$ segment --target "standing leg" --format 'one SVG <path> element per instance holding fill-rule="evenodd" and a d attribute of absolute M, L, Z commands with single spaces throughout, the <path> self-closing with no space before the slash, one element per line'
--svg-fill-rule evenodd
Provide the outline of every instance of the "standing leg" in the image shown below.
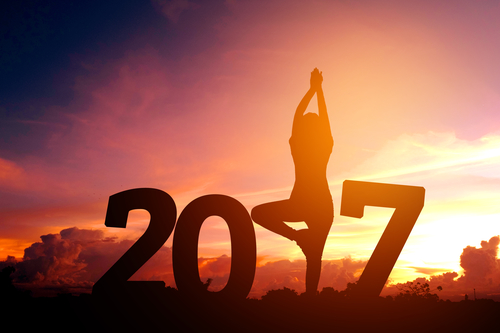
<path fill-rule="evenodd" d="M 300 230 L 298 234 L 299 236 L 297 242 L 302 249 L 306 257 L 307 268 L 306 269 L 306 293 L 310 295 L 315 295 L 317 291 L 318 286 L 321 273 L 322 257 L 323 252 L 330 228 L 333 222 L 333 203 L 328 203 L 321 207 L 316 206 L 311 215 L 311 218 L 305 221 L 309 228 L 305 230 Z"/>
<path fill-rule="evenodd" d="M 314 248 L 309 249 L 308 253 L 305 253 L 306 257 L 306 276 L 305 280 L 306 284 L 306 293 L 310 295 L 316 295 L 320 278 L 322 266 L 322 255 L 327 236 L 328 235 L 310 235 L 316 244 Z"/>

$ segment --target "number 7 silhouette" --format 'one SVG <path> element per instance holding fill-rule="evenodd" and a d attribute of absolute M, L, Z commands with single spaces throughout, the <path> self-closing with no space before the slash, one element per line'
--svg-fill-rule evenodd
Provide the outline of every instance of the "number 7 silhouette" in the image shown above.
<path fill-rule="evenodd" d="M 341 215 L 359 218 L 363 218 L 364 206 L 370 206 L 396 208 L 363 272 L 354 291 L 356 296 L 375 297 L 380 294 L 397 260 L 424 205 L 425 191 L 423 187 L 367 182 L 346 180 L 343 184 L 341 207 Z"/>

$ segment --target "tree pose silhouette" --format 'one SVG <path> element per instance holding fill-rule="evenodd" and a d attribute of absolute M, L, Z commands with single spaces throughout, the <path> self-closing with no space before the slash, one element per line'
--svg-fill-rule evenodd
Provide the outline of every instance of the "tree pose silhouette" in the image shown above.
<path fill-rule="evenodd" d="M 306 294 L 316 294 L 321 271 L 321 259 L 324 247 L 333 219 L 333 204 L 326 176 L 327 165 L 333 146 L 333 140 L 322 88 L 323 74 L 315 68 L 311 74 L 310 83 L 310 88 L 300 102 L 296 110 L 293 122 L 291 137 L 289 141 L 295 168 L 295 183 L 289 199 L 262 204 L 253 208 L 251 214 L 254 221 L 265 228 L 296 242 L 301 248 L 306 257 L 307 264 L 306 279 Z M 313 95 L 317 95 L 319 114 L 311 113 L 304 114 Z M 302 222 L 307 223 L 308 229 L 297 230 L 289 226 L 284 222 Z"/>

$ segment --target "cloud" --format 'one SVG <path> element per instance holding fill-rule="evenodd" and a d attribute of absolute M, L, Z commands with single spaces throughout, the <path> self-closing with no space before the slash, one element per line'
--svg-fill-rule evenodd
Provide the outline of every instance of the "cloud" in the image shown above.
<path fill-rule="evenodd" d="M 249 297 L 260 297 L 269 290 L 274 289 L 279 289 L 285 287 L 295 290 L 300 293 L 305 292 L 305 284 L 306 264 L 306 260 L 297 260 L 293 261 L 287 260 L 279 260 L 281 261 L 269 262 L 264 265 L 257 267 L 253 287 Z M 348 257 L 340 260 L 322 260 L 322 270 L 318 289 L 320 290 L 325 287 L 332 287 L 338 290 L 346 289 L 347 283 L 358 281 L 359 274 L 366 265 L 367 261 L 355 261 Z"/>
<path fill-rule="evenodd" d="M 449 269 L 443 268 L 439 268 L 421 267 L 410 266 L 408 267 L 413 269 L 418 273 L 420 273 L 428 275 L 436 274 L 436 273 L 449 271 Z"/>
<path fill-rule="evenodd" d="M 164 246 L 158 251 L 132 276 L 131 280 L 156 281 L 164 281 L 167 286 L 175 286 L 175 282 L 173 274 L 172 261 L 172 248 Z"/>
<path fill-rule="evenodd" d="M 426 172 L 439 172 L 445 170 L 463 173 L 484 175 L 484 171 L 488 171 L 493 175 L 497 175 L 484 166 L 498 165 L 500 157 L 500 151 L 499 147 L 500 133 L 490 133 L 475 140 L 465 140 L 458 138 L 454 132 L 434 132 L 430 131 L 426 133 L 414 134 L 402 134 L 394 140 L 389 141 L 373 156 L 352 170 L 352 174 L 357 174 L 359 179 L 380 179 L 404 176 L 410 174 Z"/>
<path fill-rule="evenodd" d="M 25 171 L 19 166 L 15 163 L 11 161 L 4 159 L 0 158 L 0 189 L 3 188 L 11 189 L 14 188 L 23 188 L 25 184 Z"/>
<path fill-rule="evenodd" d="M 347 283 L 352 283 L 358 280 L 361 272 L 368 262 L 360 260 L 358 261 L 353 260 L 349 257 L 348 257 L 341 260 L 341 265 L 337 264 L 333 262 L 328 262 L 323 265 L 322 275 L 321 280 L 324 281 L 324 285 L 320 285 L 320 289 L 323 287 L 333 287 L 334 289 L 341 290 L 345 289 L 347 287 Z"/>
<path fill-rule="evenodd" d="M 305 260 L 297 260 L 293 261 L 287 260 L 280 260 L 273 262 L 269 262 L 262 266 L 257 267 L 253 286 L 250 296 L 253 297 L 257 297 L 269 290 L 282 288 L 286 286 L 287 287 L 295 290 L 301 292 L 305 290 L 305 276 L 306 264 Z"/>
<path fill-rule="evenodd" d="M 25 288 L 35 290 L 35 294 L 40 294 L 40 290 L 59 292 L 62 290 L 74 292 L 90 292 L 92 285 L 134 244 L 134 240 L 118 240 L 112 237 L 108 237 L 104 231 L 73 228 L 62 229 L 60 233 L 41 235 L 41 242 L 35 242 L 25 249 L 23 261 L 10 256 L 0 264 L 0 269 L 12 265 L 16 270 L 13 274 L 14 282 Z M 257 266 L 253 287 L 249 296 L 258 298 L 269 290 L 287 287 L 302 293 L 305 289 L 305 280 L 306 264 L 305 260 L 281 260 Z M 345 289 L 347 283 L 356 281 L 360 271 L 366 266 L 366 261 L 355 261 L 350 258 L 335 261 L 323 260 L 323 269 L 319 288 L 330 287 L 340 290 Z M 156 280 L 165 281 L 166 285 L 175 286 L 172 264 L 172 249 L 164 246 L 153 256 L 132 276 L 131 280 Z M 210 291 L 220 291 L 228 281 L 231 265 L 231 257 L 224 255 L 214 258 L 198 258 L 200 279 L 204 282 L 211 277 Z"/>
<path fill-rule="evenodd" d="M 75 227 L 71 228 L 65 229 L 60 232 L 61 239 L 70 240 L 82 242 L 91 242 L 103 239 L 104 237 L 104 232 L 101 230 L 91 230 L 81 229 Z"/>
<path fill-rule="evenodd" d="M 494 236 L 488 241 L 481 241 L 481 247 L 468 246 L 464 248 L 460 258 L 460 265 L 463 269 L 463 274 L 459 276 L 458 272 L 448 272 L 437 275 L 432 275 L 426 278 L 421 276 L 412 282 L 429 283 L 431 289 L 434 290 L 439 286 L 443 287 L 443 291 L 437 294 L 444 299 L 458 300 L 463 299 L 465 294 L 472 295 L 475 290 L 477 298 L 491 298 L 499 301 L 498 292 L 500 289 L 500 261 L 497 257 L 500 241 L 499 236 Z M 398 293 L 397 286 L 401 284 L 395 284 L 387 286 L 382 293 L 384 295 L 390 294 L 394 295 Z"/>
<path fill-rule="evenodd" d="M 229 274 L 231 266 L 231 259 L 228 255 L 223 255 L 217 258 L 199 258 L 198 262 L 200 274 L 200 276 L 223 276 Z"/>
<path fill-rule="evenodd" d="M 17 275 L 20 281 L 33 282 L 41 282 L 58 283 L 63 279 L 66 281 L 77 272 L 86 267 L 85 263 L 78 259 L 78 257 L 82 249 L 82 243 L 74 242 L 69 239 L 62 239 L 61 234 L 49 234 L 41 236 L 42 242 L 35 243 L 25 250 L 23 261 L 18 265 L 19 271 Z"/>
<path fill-rule="evenodd" d="M 153 5 L 159 9 L 163 15 L 169 19 L 172 23 L 176 24 L 179 20 L 181 13 L 187 10 L 197 8 L 199 6 L 187 0 L 152 0 Z"/>
<path fill-rule="evenodd" d="M 45 290 L 53 289 L 60 291 L 64 289 L 76 292 L 89 292 L 93 284 L 132 246 L 135 241 L 131 240 L 118 241 L 114 238 L 107 237 L 102 230 L 87 230 L 74 227 L 62 230 L 57 234 L 41 235 L 41 242 L 37 242 L 25 249 L 22 262 L 9 255 L 6 261 L 0 262 L 0 268 L 12 266 L 17 270 L 13 273 L 14 281 L 23 288 Z M 169 282 L 173 282 L 171 271 L 171 249 L 163 247 L 131 278 L 137 280 L 165 280 Z"/>
<path fill-rule="evenodd" d="M 464 276 L 460 278 L 468 285 L 472 286 L 477 285 L 493 284 L 493 278 L 497 284 L 500 283 L 500 261 L 497 257 L 498 252 L 498 248 L 500 241 L 499 236 L 495 236 L 488 241 L 482 241 L 480 248 L 468 246 L 464 249 L 462 254 L 460 257 L 460 264 L 464 271 Z"/>
<path fill-rule="evenodd" d="M 59 234 L 49 234 L 40 236 L 41 242 L 34 243 L 24 251 L 24 258 L 16 266 L 15 279 L 19 282 L 47 285 L 86 286 L 91 286 L 95 279 L 91 279 L 96 274 L 92 274 L 98 264 L 97 256 L 92 257 L 95 260 L 86 260 L 89 256 L 89 252 L 93 252 L 103 244 L 109 244 L 114 243 L 111 239 L 105 238 L 103 231 L 97 230 L 83 230 L 75 227 L 62 230 Z M 102 253 L 101 256 L 113 257 L 114 251 L 109 251 L 109 245 L 107 251 Z M 90 268 L 90 273 L 86 270 Z"/>
<path fill-rule="evenodd" d="M 12 265 L 16 270 L 12 275 L 16 284 L 26 289 L 34 290 L 36 295 L 41 290 L 56 292 L 67 291 L 76 293 L 83 292 L 90 292 L 93 284 L 134 244 L 135 240 L 118 240 L 113 237 L 108 237 L 105 231 L 74 228 L 63 229 L 60 233 L 41 235 L 41 242 L 36 242 L 27 247 L 22 261 L 10 256 L 4 261 L 0 262 L 0 269 Z M 475 288 L 478 297 L 495 297 L 500 287 L 500 261 L 497 257 L 500 243 L 500 236 L 494 236 L 488 241 L 482 241 L 480 247 L 467 246 L 460 257 L 460 264 L 463 269 L 461 277 L 457 272 L 447 272 L 442 274 L 416 278 L 414 282 L 428 283 L 433 290 L 442 285 L 443 291 L 439 293 L 440 298 L 457 300 L 462 299 L 465 293 L 472 294 Z M 254 281 L 249 297 L 259 298 L 269 290 L 287 287 L 301 293 L 305 291 L 306 260 L 279 260 L 257 265 Z M 368 262 L 347 257 L 340 260 L 323 260 L 323 267 L 318 288 L 331 287 L 337 290 L 344 290 L 349 282 L 356 282 Z M 165 281 L 166 285 L 175 286 L 172 264 L 172 251 L 170 247 L 164 246 L 153 256 L 132 276 L 131 280 Z M 198 263 L 201 281 L 205 282 L 209 278 L 213 279 L 209 290 L 217 291 L 222 289 L 228 281 L 231 265 L 231 257 L 223 255 L 215 258 L 199 258 Z M 397 284 L 389 284 L 381 295 L 398 294 Z M 265 258 L 258 258 L 259 262 Z"/>

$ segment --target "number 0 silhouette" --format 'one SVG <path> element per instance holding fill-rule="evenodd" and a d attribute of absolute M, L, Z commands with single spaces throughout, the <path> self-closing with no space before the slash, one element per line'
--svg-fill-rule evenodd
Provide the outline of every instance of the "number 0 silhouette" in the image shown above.
<path fill-rule="evenodd" d="M 209 295 L 226 299 L 245 299 L 253 284 L 256 266 L 256 238 L 252 221 L 245 207 L 237 200 L 229 196 L 213 194 L 200 197 L 192 201 L 182 212 L 179 218 L 174 236 L 172 253 L 173 259 L 174 278 L 179 291 L 194 297 L 203 297 Z M 207 218 L 214 215 L 222 217 L 226 222 L 229 228 L 231 243 L 231 267 L 228 282 L 222 290 L 216 293 L 210 293 L 204 288 L 199 276 L 197 251 L 200 230 L 203 223 Z"/>

